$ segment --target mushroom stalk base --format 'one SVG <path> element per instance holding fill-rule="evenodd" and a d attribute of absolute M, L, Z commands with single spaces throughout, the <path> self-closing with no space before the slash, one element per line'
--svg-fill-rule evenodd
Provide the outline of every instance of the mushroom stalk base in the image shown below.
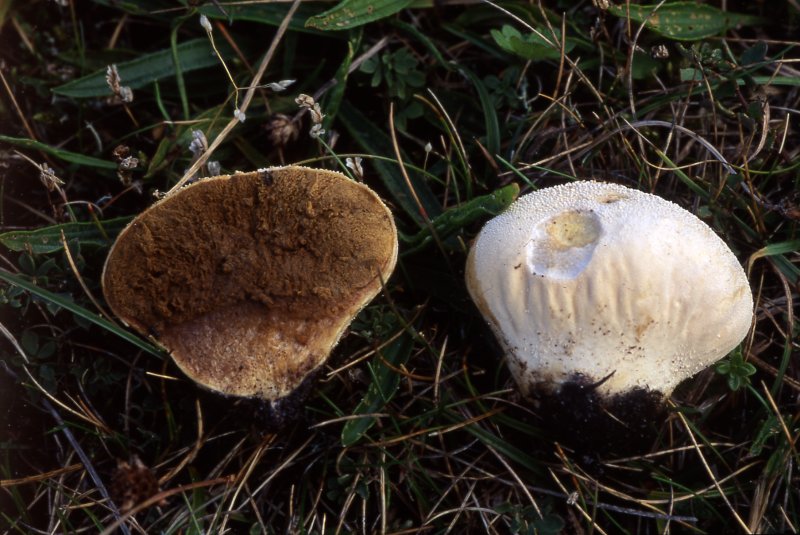
<path fill-rule="evenodd" d="M 629 391 L 609 396 L 598 392 L 598 384 L 581 375 L 575 375 L 555 389 L 549 384 L 532 385 L 529 391 L 529 400 L 555 439 L 583 454 L 595 456 L 610 453 L 617 455 L 627 455 L 649 450 L 658 433 L 660 425 L 666 412 L 664 395 L 659 392 L 637 387 Z"/>
<path fill-rule="evenodd" d="M 261 433 L 276 433 L 288 425 L 302 421 L 306 419 L 305 409 L 308 399 L 321 373 L 320 368 L 310 372 L 294 390 L 284 397 L 273 400 L 258 398 L 248 398 L 247 401 L 253 409 L 256 424 Z"/>

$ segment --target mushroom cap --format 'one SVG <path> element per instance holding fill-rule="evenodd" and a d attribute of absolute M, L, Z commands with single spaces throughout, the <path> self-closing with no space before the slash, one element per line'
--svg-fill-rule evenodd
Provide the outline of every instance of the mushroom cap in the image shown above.
<path fill-rule="evenodd" d="M 669 395 L 678 383 L 704 369 L 731 351 L 746 336 L 752 320 L 753 300 L 747 278 L 732 251 L 706 224 L 679 206 L 654 195 L 610 183 L 581 181 L 540 190 L 519 198 L 509 209 L 487 223 L 475 240 L 467 260 L 466 279 L 469 292 L 508 355 L 509 366 L 524 395 L 556 391 L 569 381 L 595 385 L 598 393 L 607 397 L 642 389 Z"/>
<path fill-rule="evenodd" d="M 108 304 L 117 316 L 142 334 L 153 337 L 169 351 L 176 364 L 195 382 L 224 394 L 278 401 L 292 393 L 308 375 L 322 365 L 352 319 L 379 291 L 394 269 L 398 247 L 396 230 L 391 213 L 373 191 L 337 172 L 293 166 L 202 179 L 159 201 L 135 218 L 120 234 L 108 256 L 101 281 Z"/>

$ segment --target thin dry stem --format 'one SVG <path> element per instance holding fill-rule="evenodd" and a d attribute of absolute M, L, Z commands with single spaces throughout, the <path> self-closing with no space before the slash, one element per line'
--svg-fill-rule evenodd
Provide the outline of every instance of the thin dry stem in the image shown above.
<path fill-rule="evenodd" d="M 293 0 L 290 8 L 278 29 L 264 57 L 243 98 L 239 109 L 242 113 L 246 112 L 258 86 L 282 38 L 286 31 L 291 20 L 300 4 L 300 0 Z M 202 154 L 196 160 L 184 174 L 182 178 L 168 191 L 169 195 L 181 187 L 195 175 L 227 137 L 234 127 L 241 122 L 235 117 L 228 121 L 226 125 L 210 144 L 207 150 Z"/>

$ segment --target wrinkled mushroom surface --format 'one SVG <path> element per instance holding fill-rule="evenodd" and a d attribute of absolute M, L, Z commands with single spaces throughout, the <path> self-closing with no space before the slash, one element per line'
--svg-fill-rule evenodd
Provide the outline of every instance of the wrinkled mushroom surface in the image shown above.
<path fill-rule="evenodd" d="M 581 384 L 606 397 L 633 391 L 669 396 L 677 384 L 720 359 L 745 337 L 751 322 L 753 303 L 748 281 L 734 254 L 706 224 L 684 209 L 661 198 L 615 184 L 583 181 L 540 190 L 522 197 L 505 212 L 487 223 L 476 239 L 468 259 L 466 277 L 469 292 L 507 353 L 509 366 L 524 395 L 557 391 L 566 383 Z"/>
<path fill-rule="evenodd" d="M 185 374 L 201 385 L 224 394 L 274 400 L 288 396 L 313 371 L 323 363 L 351 320 L 378 292 L 394 268 L 397 255 L 397 237 L 392 215 L 373 191 L 337 172 L 292 166 L 203 179 L 152 205 L 123 230 L 109 254 L 102 279 L 105 298 L 116 315 L 141 333 L 159 340 Z"/>

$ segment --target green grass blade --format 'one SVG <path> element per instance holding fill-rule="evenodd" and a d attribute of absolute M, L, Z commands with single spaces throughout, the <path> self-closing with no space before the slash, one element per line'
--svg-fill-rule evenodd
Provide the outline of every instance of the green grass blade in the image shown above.
<path fill-rule="evenodd" d="M 149 161 L 148 166 L 143 178 L 148 179 L 154 176 L 166 167 L 169 163 L 168 157 L 175 144 L 175 140 L 165 136 L 160 142 L 155 152 Z"/>
<path fill-rule="evenodd" d="M 350 134 L 361 147 L 364 153 L 378 155 L 389 155 L 394 153 L 390 139 L 386 133 L 374 125 L 353 105 L 346 100 L 341 103 L 338 118 Z M 420 227 L 426 226 L 419 209 L 409 188 L 402 176 L 397 164 L 386 161 L 372 160 L 373 164 L 385 186 L 395 200 Z M 434 218 L 442 212 L 441 207 L 436 197 L 427 184 L 418 174 L 408 169 L 410 180 L 418 198 L 429 217 Z"/>
<path fill-rule="evenodd" d="M 122 84 L 135 89 L 143 87 L 163 78 L 174 76 L 176 72 L 172 47 L 147 54 L 144 54 L 137 59 L 117 64 Z M 213 49 L 207 38 L 198 38 L 176 45 L 175 55 L 179 60 L 182 73 L 186 73 L 194 70 L 211 67 L 219 64 L 219 60 L 214 53 Z M 78 98 L 103 97 L 112 95 L 106 80 L 106 70 L 102 69 L 91 74 L 54 88 L 53 92 L 60 95 Z M 226 42 L 219 42 L 217 47 L 224 58 L 234 52 Z"/>
<path fill-rule="evenodd" d="M 322 30 L 342 30 L 354 28 L 395 14 L 409 5 L 412 0 L 343 0 L 334 7 L 320 14 L 309 18 L 305 23 L 306 27 Z"/>
<path fill-rule="evenodd" d="M 183 66 L 183 62 L 177 41 L 178 37 L 178 33 L 182 24 L 185 19 L 178 19 L 171 30 L 170 37 L 171 68 L 170 71 L 174 73 L 183 112 L 183 117 L 186 121 L 190 119 L 190 111 L 189 100 L 186 89 L 185 81 L 183 75 L 185 71 Z M 209 47 L 213 50 L 213 46 L 209 43 Z M 147 82 L 158 80 L 158 78 Z"/>
<path fill-rule="evenodd" d="M 247 21 L 277 27 L 282 23 L 290 7 L 290 3 L 273 3 L 247 3 L 238 5 L 226 4 L 225 9 L 226 15 L 221 12 L 217 6 L 211 3 L 198 7 L 198 12 L 205 15 L 210 19 L 215 19 L 237 21 Z M 324 32 L 306 27 L 304 21 L 313 16 L 319 12 L 319 6 L 303 2 L 297 9 L 294 16 L 289 24 L 288 30 L 319 35 Z M 329 33 L 328 37 L 332 37 Z"/>
<path fill-rule="evenodd" d="M 92 0 L 92 3 L 121 10 L 125 12 L 143 17 L 153 18 L 163 20 L 169 17 L 172 13 L 161 14 L 165 6 L 163 2 L 159 0 Z"/>
<path fill-rule="evenodd" d="M 692 191 L 700 197 L 707 200 L 711 198 L 709 192 L 699 185 L 693 180 L 670 159 L 667 155 L 657 148 L 653 147 L 658 156 L 668 165 L 672 167 L 671 171 Z"/>
<path fill-rule="evenodd" d="M 470 80 L 478 95 L 480 102 L 485 123 L 486 131 L 486 148 L 491 155 L 498 154 L 500 150 L 500 132 L 499 123 L 495 107 L 489 95 L 488 91 L 479 77 L 467 68 L 460 66 L 459 71 Z"/>
<path fill-rule="evenodd" d="M 483 428 L 477 424 L 465 426 L 465 430 L 486 444 L 490 446 L 507 458 L 520 465 L 535 474 L 543 474 L 543 469 L 540 461 L 492 432 Z"/>
<path fill-rule="evenodd" d="M 341 440 L 343 446 L 348 447 L 358 442 L 367 430 L 373 426 L 376 420 L 372 414 L 379 412 L 391 400 L 400 384 L 400 375 L 394 368 L 400 367 L 409 359 L 413 346 L 413 340 L 409 333 L 404 333 L 384 350 L 379 352 L 374 361 L 369 367 L 372 375 L 372 382 L 362 400 L 353 412 L 353 416 L 362 415 L 364 416 L 348 420 L 345 424 L 342 431 Z"/>
<path fill-rule="evenodd" d="M 674 2 L 663 5 L 656 10 L 657 5 L 613 5 L 609 7 L 608 12 L 618 17 L 627 18 L 640 23 L 644 22 L 647 28 L 663 36 L 677 40 L 699 40 L 718 35 L 734 27 L 741 25 L 751 25 L 763 22 L 762 18 L 754 16 L 738 14 L 724 11 L 714 6 L 692 2 Z"/>
<path fill-rule="evenodd" d="M 0 27 L 3 27 L 10 9 L 12 3 L 10 0 L 8 1 L 0 2 Z"/>
<path fill-rule="evenodd" d="M 21 288 L 42 299 L 58 306 L 118 336 L 144 351 L 159 358 L 163 358 L 163 352 L 153 345 L 95 313 L 84 308 L 70 300 L 40 287 L 3 269 L 0 269 L 0 280 Z"/>
<path fill-rule="evenodd" d="M 69 151 L 63 149 L 55 148 L 41 142 L 25 138 L 18 138 L 2 135 L 0 135 L 0 141 L 20 147 L 28 149 L 38 150 L 51 155 L 59 159 L 67 162 L 85 166 L 106 169 L 117 169 L 117 164 L 111 161 L 104 160 Z"/>
<path fill-rule="evenodd" d="M 122 229 L 131 221 L 132 217 L 126 216 L 103 221 L 75 222 L 56 225 L 33 230 L 10 231 L 0 234 L 0 243 L 11 250 L 20 252 L 25 251 L 35 254 L 46 254 L 60 251 L 63 247 L 61 235 L 62 230 L 67 240 L 79 239 L 81 247 L 91 246 L 100 247 L 109 246 Z"/>
<path fill-rule="evenodd" d="M 800 77 L 794 76 L 752 76 L 753 80 L 756 84 L 760 85 L 783 86 L 789 86 L 800 87 Z M 737 79 L 738 85 L 744 85 L 746 81 Z"/>
<path fill-rule="evenodd" d="M 461 205 L 449 209 L 431 221 L 431 225 L 440 239 L 445 239 L 468 224 L 484 217 L 497 215 L 508 207 L 517 197 L 519 193 L 519 185 L 511 184 L 489 194 L 477 197 Z M 416 252 L 434 242 L 430 227 L 426 227 L 413 236 L 405 240 L 408 245 L 403 251 L 404 255 Z"/>
<path fill-rule="evenodd" d="M 335 77 L 336 83 L 329 92 L 325 102 L 324 108 L 329 116 L 326 120 L 327 121 L 326 128 L 330 128 L 330 121 L 336 117 L 347 88 L 347 82 L 349 75 L 349 69 L 360 48 L 363 34 L 362 30 L 355 30 L 350 33 L 347 45 L 347 52 L 340 65 L 337 69 Z"/>
<path fill-rule="evenodd" d="M 753 253 L 750 258 L 750 263 L 760 258 L 781 255 L 788 253 L 800 251 L 800 239 L 770 244 Z"/>
<path fill-rule="evenodd" d="M 452 70 L 455 68 L 455 64 L 445 59 L 440 50 L 433 41 L 415 26 L 398 19 L 391 20 L 391 25 L 407 33 L 423 45 L 430 54 L 435 58 L 438 65 L 448 70 Z"/>
<path fill-rule="evenodd" d="M 524 35 L 517 29 L 509 25 L 504 25 L 501 30 L 492 29 L 490 33 L 495 42 L 505 51 L 531 61 L 550 60 L 560 59 L 561 54 L 560 43 L 562 38 L 560 30 L 556 28 L 554 37 L 544 26 L 537 29 L 541 35 L 547 38 L 546 40 L 534 32 Z M 568 38 L 564 45 L 566 54 L 574 48 L 576 43 Z"/>
<path fill-rule="evenodd" d="M 786 241 L 767 245 L 751 254 L 747 262 L 747 268 L 749 272 L 756 260 L 763 258 L 770 258 L 781 271 L 790 281 L 794 281 L 800 278 L 800 270 L 797 266 L 784 256 L 785 254 L 800 251 L 800 239 Z"/>
<path fill-rule="evenodd" d="M 792 360 L 793 356 L 796 356 L 794 349 L 794 344 L 792 338 L 788 337 L 784 342 L 784 348 L 780 364 L 770 391 L 770 394 L 774 397 L 779 397 L 781 388 L 788 369 L 789 365 Z"/>

